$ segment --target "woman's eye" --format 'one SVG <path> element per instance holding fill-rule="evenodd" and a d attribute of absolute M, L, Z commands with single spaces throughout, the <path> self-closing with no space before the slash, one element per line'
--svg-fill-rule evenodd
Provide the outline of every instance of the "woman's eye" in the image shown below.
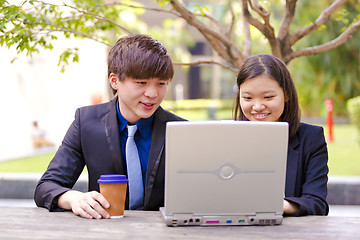
<path fill-rule="evenodd" d="M 138 81 L 135 83 L 143 85 L 147 83 L 144 81 Z"/>
<path fill-rule="evenodd" d="M 269 99 L 268 100 L 273 98 L 275 96 L 266 96 L 265 99 Z"/>

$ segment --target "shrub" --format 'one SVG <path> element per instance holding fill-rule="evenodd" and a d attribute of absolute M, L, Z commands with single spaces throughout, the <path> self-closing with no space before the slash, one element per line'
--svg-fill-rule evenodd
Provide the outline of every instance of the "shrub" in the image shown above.
<path fill-rule="evenodd" d="M 358 131 L 358 141 L 360 144 L 360 96 L 347 100 L 347 109 L 349 113 L 351 122 L 355 125 Z"/>

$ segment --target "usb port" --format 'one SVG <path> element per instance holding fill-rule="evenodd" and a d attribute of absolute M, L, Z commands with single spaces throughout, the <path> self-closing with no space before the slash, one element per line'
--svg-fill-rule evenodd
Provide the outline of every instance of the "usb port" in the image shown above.
<path fill-rule="evenodd" d="M 209 220 L 205 222 L 208 224 L 214 224 L 219 223 L 219 220 Z"/>

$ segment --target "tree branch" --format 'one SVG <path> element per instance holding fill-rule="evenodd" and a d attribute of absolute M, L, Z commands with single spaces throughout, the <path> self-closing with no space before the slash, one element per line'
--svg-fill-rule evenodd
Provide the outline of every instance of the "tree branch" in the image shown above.
<path fill-rule="evenodd" d="M 264 21 L 267 26 L 269 23 L 269 21 L 270 13 L 264 9 L 261 5 L 258 4 L 257 0 L 248 0 L 249 6 L 250 4 L 251 9 L 258 13 L 260 16 Z"/>
<path fill-rule="evenodd" d="M 47 2 L 39 1 L 40 4 L 38 5 L 45 6 L 49 6 L 58 7 L 56 6 L 62 7 L 69 8 L 74 10 L 84 15 L 88 15 L 92 16 L 101 21 L 107 22 L 113 25 L 123 31 L 127 34 L 131 34 L 132 32 L 125 28 L 113 21 L 105 17 L 101 16 L 97 14 L 82 10 L 74 6 L 72 6 L 63 2 L 63 4 L 61 5 L 49 3 Z M 37 10 L 36 6 L 35 9 Z M 41 12 L 38 13 L 41 14 Z M 33 8 L 28 8 L 31 9 Z"/>
<path fill-rule="evenodd" d="M 278 39 L 282 40 L 285 39 L 286 35 L 287 37 L 289 33 L 290 26 L 294 18 L 297 0 L 286 0 L 285 14 L 281 21 L 278 34 Z"/>
<path fill-rule="evenodd" d="M 331 50 L 345 43 L 348 39 L 352 37 L 351 35 L 355 32 L 360 29 L 360 20 L 358 20 L 358 21 L 354 23 L 349 27 L 340 35 L 335 39 L 324 44 L 307 48 L 302 49 L 294 52 L 284 58 L 285 63 L 289 62 L 293 59 L 297 57 L 311 55 L 313 55 Z"/>
<path fill-rule="evenodd" d="M 190 24 L 197 28 L 197 29 L 218 39 L 226 46 L 230 46 L 231 42 L 227 39 L 217 33 L 218 32 L 213 31 L 196 19 L 196 15 L 191 12 L 186 8 L 177 0 L 172 0 L 170 1 L 174 8 L 181 16 L 183 18 Z"/>
<path fill-rule="evenodd" d="M 138 6 L 130 4 L 126 4 L 115 1 L 115 2 L 103 4 L 101 5 L 104 6 L 109 7 L 118 5 L 127 7 L 137 9 L 141 9 L 153 11 L 157 12 L 161 12 L 166 13 L 180 17 L 180 15 L 178 13 L 171 10 L 169 10 L 158 8 L 153 8 L 141 6 Z"/>
<path fill-rule="evenodd" d="M 226 34 L 227 38 L 231 39 L 229 38 L 231 38 L 231 33 L 232 33 L 235 21 L 235 15 L 233 9 L 232 3 L 231 0 L 228 0 L 228 4 L 231 15 L 231 22 L 228 32 Z"/>
<path fill-rule="evenodd" d="M 52 32 L 65 32 L 72 33 L 72 34 L 84 37 L 100 43 L 105 45 L 109 47 L 112 47 L 112 45 L 100 40 L 88 35 L 81 32 L 76 31 L 68 29 L 62 28 L 56 28 L 57 27 L 51 24 L 46 24 L 37 22 L 33 22 L 21 21 L 26 25 L 33 25 L 46 26 L 50 26 L 54 27 L 54 29 L 45 29 L 47 28 L 38 29 L 40 34 L 40 32 L 43 32 L 49 33 Z"/>
<path fill-rule="evenodd" d="M 244 57 L 242 54 L 229 39 L 221 35 L 217 32 L 208 27 L 198 20 L 195 15 L 191 12 L 182 4 L 177 0 L 170 0 L 170 4 L 171 3 L 175 11 L 177 11 L 186 22 L 191 25 L 195 27 L 208 41 L 212 46 L 217 53 L 223 58 L 235 66 L 239 67 L 244 59 Z"/>
<path fill-rule="evenodd" d="M 235 73 L 239 72 L 238 71 L 238 69 L 234 68 L 231 67 L 223 64 L 219 62 L 212 60 L 205 60 L 203 61 L 199 61 L 187 63 L 182 63 L 176 62 L 172 63 L 175 65 L 179 65 L 192 66 L 204 64 L 214 64 L 218 65 L 227 70 L 229 70 Z"/>
<path fill-rule="evenodd" d="M 57 28 L 59 29 L 49 30 L 45 31 L 48 32 L 66 32 L 71 33 L 75 35 L 81 36 L 92 40 L 105 45 L 109 47 L 110 47 L 114 46 L 106 42 L 99 40 L 88 35 L 81 32 L 76 31 L 62 28 Z"/>
<path fill-rule="evenodd" d="M 101 16 L 100 15 L 85 11 L 73 6 L 69 5 L 65 3 L 64 2 L 62 6 L 70 8 L 76 10 L 76 11 L 85 15 L 87 15 L 94 16 L 96 19 L 107 22 L 115 26 L 128 34 L 131 34 L 132 32 L 125 28 L 113 21 L 105 17 Z"/>
<path fill-rule="evenodd" d="M 244 44 L 243 54 L 247 57 L 249 57 L 251 54 L 252 40 L 251 38 L 250 25 L 246 20 L 244 13 L 244 9 L 242 7 L 241 15 L 242 13 L 242 19 L 244 35 L 245 35 Z"/>
<path fill-rule="evenodd" d="M 321 25 L 329 21 L 330 20 L 330 16 L 338 9 L 345 4 L 348 0 L 336 0 L 336 1 L 323 11 L 321 13 L 319 17 L 311 24 L 303 28 L 298 30 L 290 36 L 289 40 L 290 44 L 290 46 L 294 45 L 297 41 L 319 28 Z"/>
<path fill-rule="evenodd" d="M 248 1 L 250 0 L 242 0 L 242 4 L 243 12 L 244 16 L 248 23 L 258 29 L 266 38 L 270 37 L 270 32 L 266 29 L 265 25 L 260 22 L 260 21 L 253 17 L 249 11 L 248 6 Z"/>
<path fill-rule="evenodd" d="M 152 8 L 140 6 L 130 5 L 132 4 L 126 4 L 117 2 L 113 2 L 115 3 L 103 4 L 106 6 L 110 6 L 119 5 L 128 7 L 132 8 L 136 8 L 141 9 L 153 11 L 160 12 L 168 13 L 180 18 L 180 17 L 187 21 L 187 19 L 183 17 L 182 11 L 177 11 L 179 12 L 174 11 L 174 8 L 170 10 L 166 10 L 157 8 Z M 188 11 L 192 16 L 204 17 L 207 18 L 217 26 L 219 31 L 222 31 L 222 28 L 220 24 L 216 19 L 211 16 L 207 14 L 198 14 L 192 13 Z M 214 37 L 221 39 L 222 41 L 223 39 L 220 34 Z M 184 6 L 183 8 L 183 11 L 187 10 Z M 180 7 L 180 2 L 179 4 L 177 0 L 176 2 Z M 202 23 L 198 22 L 204 26 L 205 29 L 207 27 L 202 24 Z M 215 31 L 212 31 L 212 33 L 216 33 L 217 34 Z M 174 7 L 173 3 L 171 3 L 173 7 Z"/>
<path fill-rule="evenodd" d="M 103 4 L 103 6 L 114 6 L 119 5 L 131 8 L 148 10 L 151 11 L 166 13 L 173 15 L 177 17 L 181 17 L 181 15 L 179 13 L 172 10 L 167 10 L 159 8 L 153 8 L 141 6 L 131 5 L 133 4 L 127 4 L 116 2 L 113 3 Z M 214 23 L 219 27 L 219 30 L 223 30 L 222 29 L 219 23 L 216 19 L 211 16 L 207 14 L 204 14 L 192 13 L 196 16 L 203 17 L 207 18 Z"/>
<path fill-rule="evenodd" d="M 272 53 L 275 56 L 282 58 L 282 56 L 279 42 L 278 41 L 275 36 L 274 30 L 272 26 L 270 25 L 269 18 L 270 14 L 268 12 L 255 2 L 255 4 L 252 4 L 252 0 L 242 0 L 243 13 L 247 22 L 257 28 L 267 39 L 268 40 L 271 47 Z M 264 21 L 264 24 L 262 23 L 251 15 L 248 8 L 249 3 L 250 7 L 260 15 Z"/>

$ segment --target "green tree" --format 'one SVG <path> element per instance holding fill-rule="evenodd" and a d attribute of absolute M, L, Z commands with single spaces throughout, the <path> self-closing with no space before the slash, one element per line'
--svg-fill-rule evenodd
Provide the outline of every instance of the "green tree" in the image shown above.
<path fill-rule="evenodd" d="M 360 21 L 358 15 L 344 24 L 341 31 L 335 33 L 335 38 L 331 38 L 326 42 L 301 48 L 295 48 L 294 45 L 300 40 L 318 30 L 325 24 L 329 22 L 334 13 L 340 9 L 344 9 L 344 4 L 350 0 L 336 0 L 317 14 L 317 18 L 309 20 L 300 27 L 290 30 L 294 21 L 297 4 L 297 0 L 286 0 L 284 5 L 282 1 L 267 1 L 245 0 L 235 1 L 229 0 L 224 4 L 215 4 L 215 0 L 202 1 L 208 5 L 193 4 L 192 1 L 164 0 L 156 0 L 162 8 L 149 8 L 135 1 L 127 0 L 123 1 L 89 0 L 74 0 L 70 3 L 62 2 L 57 4 L 38 0 L 25 0 L 19 4 L 12 4 L 5 0 L 0 0 L 1 6 L 0 10 L 1 14 L 0 29 L 1 29 L 0 44 L 9 46 L 15 45 L 20 52 L 26 50 L 29 55 L 41 47 L 52 49 L 51 40 L 56 39 L 55 32 L 63 32 L 66 37 L 75 36 L 89 38 L 111 46 L 112 39 L 105 32 L 121 35 L 148 29 L 142 24 L 134 24 L 130 15 L 137 15 L 146 10 L 166 13 L 185 20 L 190 25 L 196 28 L 205 38 L 212 48 L 229 68 L 238 69 L 245 58 L 251 54 L 252 34 L 246 34 L 250 26 L 260 32 L 266 40 L 271 49 L 271 53 L 288 63 L 293 59 L 301 56 L 314 55 L 331 50 L 345 43 L 360 27 Z M 245 37 L 242 44 L 238 44 L 235 29 L 239 30 L 239 22 L 243 22 Z M 226 5 L 223 15 L 229 21 L 220 21 L 211 15 L 217 12 L 219 5 Z M 280 24 L 276 24 L 274 17 L 280 18 Z M 275 9 L 279 13 L 272 14 L 271 9 Z M 177 31 L 172 29 L 171 37 Z M 272 7 L 281 5 L 282 9 Z"/>
<path fill-rule="evenodd" d="M 304 109 L 304 115 L 324 112 L 324 103 L 325 99 L 330 97 L 334 102 L 335 115 L 346 115 L 347 111 L 345 105 L 347 99 L 360 95 L 360 50 L 358 46 L 360 39 L 360 32 L 356 31 L 352 36 L 351 40 L 335 49 L 313 56 L 294 61 L 290 66 L 292 72 L 300 94 L 300 100 L 301 104 Z M 357 17 L 360 11 L 360 6 L 357 0 L 347 2 L 342 10 L 335 13 L 332 19 L 320 29 L 312 35 L 311 39 L 298 43 L 300 48 L 309 43 L 316 45 L 330 40 L 336 37 L 336 33 L 342 31 L 343 27 Z M 304 1 L 299 7 L 298 11 L 306 11 L 309 17 L 314 18 L 321 7 L 330 3 L 329 1 L 309 2 Z M 304 16 L 298 16 L 300 22 L 304 21 Z"/>

